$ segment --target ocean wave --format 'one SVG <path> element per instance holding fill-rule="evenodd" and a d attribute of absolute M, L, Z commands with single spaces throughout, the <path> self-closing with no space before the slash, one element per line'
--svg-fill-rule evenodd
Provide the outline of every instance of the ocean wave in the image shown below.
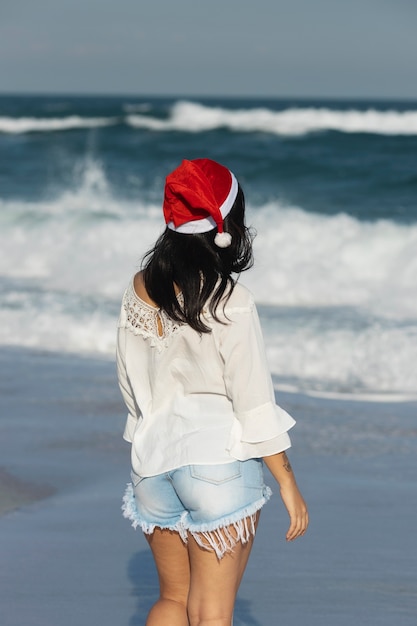
<path fill-rule="evenodd" d="M 261 315 L 269 362 L 280 383 L 294 386 L 298 389 L 345 393 L 391 393 L 412 394 L 417 399 L 417 372 L 409 365 L 417 360 L 417 320 L 398 325 L 384 318 L 370 318 L 356 311 L 348 320 L 345 310 L 339 309 L 325 312 L 315 309 L 300 313 L 299 309 L 290 307 L 284 312 L 280 309 L 275 319 L 269 314 Z"/>
<path fill-rule="evenodd" d="M 260 206 L 248 206 L 248 219 L 258 231 L 254 244 L 256 267 L 244 277 L 261 303 L 281 306 L 328 307 L 342 306 L 359 307 L 378 314 L 395 318 L 415 317 L 417 262 L 417 224 L 407 225 L 388 220 L 365 222 L 345 214 L 327 215 L 308 212 L 299 207 L 287 206 L 275 200 Z M 160 207 L 157 202 L 121 199 L 115 195 L 100 162 L 87 160 L 75 176 L 73 187 L 63 190 L 57 197 L 41 201 L 0 200 L 0 242 L 3 255 L 3 276 L 37 276 L 36 267 L 45 267 L 51 286 L 57 286 L 56 280 L 66 276 L 76 290 L 94 288 L 96 269 L 111 272 L 118 267 L 126 267 L 126 258 L 131 262 L 145 251 L 164 226 Z M 83 272 L 84 263 L 90 272 Z M 73 265 L 67 265 L 71 256 Z"/>
<path fill-rule="evenodd" d="M 257 269 L 248 275 L 248 280 L 258 299 L 267 304 L 310 307 L 324 306 L 331 307 L 360 307 L 372 314 L 401 319 L 416 316 L 417 286 L 415 278 L 417 274 L 417 224 L 409 225 L 399 224 L 389 220 L 365 222 L 344 214 L 329 216 L 306 212 L 302 208 L 282 206 L 278 203 L 272 202 L 257 209 L 251 216 L 258 233 L 255 243 L 256 263 Z M 265 277 L 259 276 L 263 269 Z"/>
<path fill-rule="evenodd" d="M 75 115 L 59 118 L 45 118 L 23 117 L 18 118 L 10 117 L 0 117 L 0 133 L 18 134 L 22 133 L 39 132 L 52 132 L 86 128 L 103 127 L 113 125 L 117 123 L 117 118 L 99 117 L 92 118 L 82 117 Z"/>
<path fill-rule="evenodd" d="M 266 108 L 240 109 L 233 110 L 220 107 L 212 107 L 188 101 L 179 101 L 174 104 L 167 120 L 139 114 L 131 114 L 126 117 L 126 123 L 136 128 L 144 128 L 154 131 L 178 131 L 195 133 L 224 128 L 239 132 L 262 132 L 285 136 L 298 136 L 321 131 L 337 131 L 347 133 L 369 133 L 385 135 L 417 135 L 417 110 L 401 111 L 392 110 L 384 111 L 375 109 L 359 110 L 336 110 L 324 107 L 293 107 L 280 111 L 276 111 Z"/>
<path fill-rule="evenodd" d="M 417 318 L 415 306 L 417 299 L 417 225 L 402 225 L 389 221 L 363 222 L 342 214 L 331 216 L 308 213 L 301 208 L 284 206 L 276 201 L 260 206 L 248 206 L 248 217 L 259 232 L 255 241 L 255 267 L 240 278 L 253 292 L 260 307 L 272 370 L 282 380 L 302 388 L 345 391 L 410 392 L 417 389 L 417 372 L 409 365 L 417 360 Z M 114 353 L 115 329 L 120 299 L 128 279 L 136 270 L 145 251 L 149 249 L 164 227 L 160 206 L 152 203 L 117 198 L 99 163 L 89 160 L 71 189 L 67 189 L 55 198 L 42 201 L 4 200 L 0 202 L 0 250 L 1 276 L 0 344 L 10 344 L 81 353 L 98 353 L 110 356 Z"/>
<path fill-rule="evenodd" d="M 0 117 L 0 133 L 14 134 L 36 132 L 54 132 L 125 124 L 133 128 L 146 129 L 157 132 L 177 131 L 193 133 L 205 132 L 223 128 L 242 133 L 262 132 L 283 136 L 301 136 L 315 132 L 336 131 L 346 133 L 367 133 L 385 135 L 417 135 L 417 110 L 404 111 L 371 109 L 363 110 L 339 110 L 323 107 L 292 107 L 278 111 L 266 108 L 232 109 L 204 105 L 199 103 L 184 101 L 178 101 L 172 105 L 167 118 L 154 117 L 148 112 L 153 109 L 149 103 L 130 104 L 126 102 L 123 106 L 124 114 L 118 117 L 84 117 L 77 115 L 62 117 Z"/>

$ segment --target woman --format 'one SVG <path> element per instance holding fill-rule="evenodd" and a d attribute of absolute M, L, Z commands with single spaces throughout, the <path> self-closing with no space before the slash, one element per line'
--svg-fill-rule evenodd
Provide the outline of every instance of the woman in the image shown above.
<path fill-rule="evenodd" d="M 285 451 L 291 445 L 287 432 L 296 422 L 276 404 L 256 309 L 251 294 L 232 277 L 252 266 L 252 236 L 244 221 L 244 195 L 234 176 L 226 167 L 207 159 L 185 161 L 166 178 L 163 212 L 167 226 L 124 294 L 119 324 L 117 355 L 120 388 L 129 411 L 124 436 L 132 445 L 132 481 L 124 496 L 123 514 L 144 531 L 155 560 L 160 582 L 160 597 L 149 613 L 146 626 L 231 626 L 234 602 L 250 553 L 261 508 L 271 495 L 263 480 L 263 461 L 279 484 L 281 496 L 290 516 L 290 524 L 286 537 L 289 542 L 306 533 L 308 514 Z"/>

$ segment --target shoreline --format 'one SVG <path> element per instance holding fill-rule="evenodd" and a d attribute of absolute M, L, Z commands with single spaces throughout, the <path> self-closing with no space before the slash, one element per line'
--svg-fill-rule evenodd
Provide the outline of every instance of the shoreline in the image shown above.
<path fill-rule="evenodd" d="M 316 399 L 333 400 L 344 402 L 385 403 L 409 403 L 417 402 L 417 389 L 414 394 L 407 391 L 374 391 L 370 390 L 358 391 L 343 391 L 309 388 L 304 386 L 299 388 L 295 385 L 282 382 L 277 374 L 271 374 L 275 393 Z M 79 360 L 83 364 L 94 363 L 106 364 L 115 368 L 115 355 L 107 353 L 86 352 L 82 353 L 69 351 L 64 352 L 47 348 L 24 346 L 10 344 L 0 345 L 0 363 L 6 355 L 21 357 L 24 356 L 58 360 L 60 362 Z"/>

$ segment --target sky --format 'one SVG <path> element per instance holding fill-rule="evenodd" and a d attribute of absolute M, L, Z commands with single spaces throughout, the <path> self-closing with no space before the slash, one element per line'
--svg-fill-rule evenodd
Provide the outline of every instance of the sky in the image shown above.
<path fill-rule="evenodd" d="M 417 0 L 112 0 L 0 0 L 0 93 L 50 93 L 227 96 L 316 97 L 417 99 Z"/>

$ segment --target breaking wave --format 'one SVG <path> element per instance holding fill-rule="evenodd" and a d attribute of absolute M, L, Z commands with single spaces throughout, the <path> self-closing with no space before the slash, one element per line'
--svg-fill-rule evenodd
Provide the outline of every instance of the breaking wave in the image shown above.
<path fill-rule="evenodd" d="M 336 110 L 328 108 L 296 107 L 278 111 L 265 108 L 239 109 L 234 110 L 220 107 L 212 107 L 197 103 L 185 101 L 180 101 L 173 104 L 168 119 L 162 119 L 149 115 L 133 114 L 126 116 L 126 123 L 136 128 L 144 128 L 154 131 L 177 131 L 198 133 L 223 128 L 240 132 L 262 132 L 285 136 L 298 136 L 321 131 L 337 131 L 347 133 L 370 133 L 386 135 L 417 135 L 417 110 L 401 111 L 392 110 L 384 111 L 375 109 L 361 110 Z"/>
<path fill-rule="evenodd" d="M 409 365 L 417 361 L 417 319 L 415 308 L 417 297 L 417 225 L 402 225 L 390 221 L 364 222 L 343 214 L 331 216 L 309 213 L 298 207 L 287 207 L 276 201 L 248 208 L 248 218 L 259 231 L 255 243 L 255 268 L 240 278 L 254 293 L 260 308 L 272 372 L 281 380 L 298 388 L 356 391 L 411 393 L 417 389 L 417 371 Z M 136 271 L 143 253 L 151 246 L 163 227 L 160 207 L 150 202 L 121 199 L 115 195 L 99 163 L 91 160 L 85 164 L 81 180 L 72 188 L 61 191 L 56 198 L 42 201 L 0 200 L 0 260 L 2 268 L 0 283 L 0 344 L 114 356 L 115 329 L 121 295 L 129 277 Z"/>
<path fill-rule="evenodd" d="M 370 133 L 384 135 L 417 135 L 417 110 L 379 110 L 375 108 L 339 110 L 323 107 L 292 107 L 281 110 L 262 108 L 231 109 L 218 106 L 211 106 L 189 101 L 177 101 L 170 108 L 166 117 L 155 116 L 153 106 L 148 103 L 127 103 L 123 105 L 120 115 L 104 117 L 85 117 L 74 115 L 60 118 L 12 117 L 0 117 L 0 133 L 56 132 L 126 124 L 132 128 L 161 132 L 177 131 L 193 133 L 205 132 L 223 128 L 231 131 L 247 133 L 260 132 L 284 136 L 301 136 L 315 132 L 336 131 L 346 133 Z"/>
<path fill-rule="evenodd" d="M 77 129 L 84 129 L 109 126 L 117 123 L 117 119 L 108 117 L 92 118 L 82 117 L 75 115 L 61 118 L 44 118 L 22 117 L 18 118 L 10 117 L 0 117 L 0 133 L 7 133 L 14 134 L 36 132 L 48 132 L 65 131 Z"/>

